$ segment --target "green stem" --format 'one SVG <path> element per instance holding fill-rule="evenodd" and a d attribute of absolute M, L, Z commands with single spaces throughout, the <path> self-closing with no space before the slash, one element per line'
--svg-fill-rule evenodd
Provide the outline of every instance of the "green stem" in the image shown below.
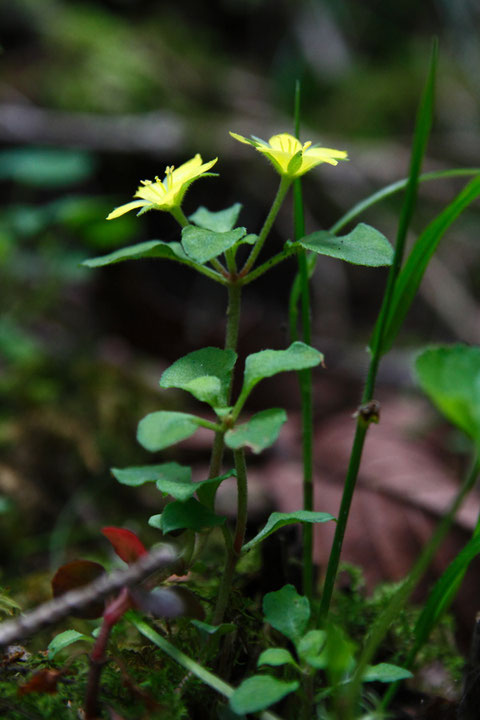
<path fill-rule="evenodd" d="M 241 448 L 234 451 L 235 468 L 237 475 L 237 519 L 234 540 L 233 549 L 237 557 L 240 555 L 245 537 L 247 518 L 247 503 L 248 497 L 247 478 L 247 474 L 244 449 Z"/>
<path fill-rule="evenodd" d="M 459 509 L 466 497 L 473 488 L 480 470 L 479 457 L 475 457 L 470 469 L 458 493 L 447 512 L 439 522 L 434 533 L 415 564 L 410 573 L 399 589 L 393 596 L 385 609 L 377 619 L 372 628 L 358 663 L 348 694 L 351 717 L 357 700 L 365 670 L 372 659 L 376 650 L 395 618 L 406 603 L 431 562 L 434 556 L 449 530 Z"/>
<path fill-rule="evenodd" d="M 181 226 L 182 228 L 187 226 L 190 224 L 188 220 L 180 206 L 176 206 L 171 208 L 170 213 L 174 218 Z"/>
<path fill-rule="evenodd" d="M 243 276 L 247 274 L 253 265 L 260 252 L 272 226 L 277 216 L 283 201 L 291 184 L 292 180 L 286 176 L 282 175 L 277 193 L 272 206 L 268 214 L 258 238 L 240 274 Z"/>
<path fill-rule="evenodd" d="M 313 474 L 313 428 L 312 373 L 310 369 L 299 371 L 298 376 L 300 389 L 302 424 L 303 493 L 303 510 L 313 511 L 314 501 Z M 311 312 L 309 278 L 306 253 L 303 248 L 298 251 L 298 259 L 301 299 L 302 339 L 306 344 L 311 345 Z M 311 603 L 313 599 L 314 574 L 313 565 L 313 525 L 309 523 L 304 523 L 302 531 L 302 573 L 303 591 Z M 305 235 L 305 228 L 301 182 L 298 178 L 294 183 L 294 210 L 295 240 L 297 241 Z"/>
<path fill-rule="evenodd" d="M 229 274 L 228 272 L 222 264 L 217 258 L 213 258 L 209 261 L 216 271 L 227 279 L 228 279 Z"/>
<path fill-rule="evenodd" d="M 242 290 L 241 285 L 235 280 L 234 282 L 230 281 L 228 285 L 228 298 L 227 319 L 227 323 L 225 343 L 225 349 L 230 349 L 236 351 L 237 347 L 238 339 L 241 305 L 241 294 Z"/>
<path fill-rule="evenodd" d="M 227 606 L 231 590 L 235 568 L 239 558 L 244 541 L 247 518 L 247 501 L 248 497 L 247 484 L 247 476 L 244 449 L 234 451 L 235 466 L 237 475 L 237 516 L 235 532 L 233 542 L 226 543 L 226 561 L 224 570 L 220 584 L 212 624 L 217 625 L 222 623 Z"/>
<path fill-rule="evenodd" d="M 327 618 L 339 564 L 342 547 L 352 499 L 354 491 L 365 438 L 367 432 L 368 426 L 365 422 L 360 422 L 360 417 L 357 422 L 356 430 L 352 449 L 338 518 L 333 542 L 329 558 L 322 594 L 319 614 L 320 622 L 323 622 Z"/>
<path fill-rule="evenodd" d="M 140 633 L 158 647 L 176 662 L 194 675 L 206 685 L 210 687 L 218 693 L 228 699 L 232 696 L 235 690 L 233 687 L 215 675 L 191 658 L 175 647 L 149 625 L 143 621 L 135 611 L 129 611 L 125 616 Z M 279 716 L 267 711 L 262 711 L 260 715 L 261 720 L 280 720 Z"/>
<path fill-rule="evenodd" d="M 255 280 L 266 272 L 298 251 L 298 247 L 292 243 L 283 250 L 256 268 L 247 275 L 242 277 L 240 281 L 241 285 L 244 286 Z"/>
<path fill-rule="evenodd" d="M 228 541 L 224 534 L 225 540 L 225 551 L 226 555 L 224 571 L 220 582 L 216 604 L 212 621 L 214 625 L 221 623 L 227 606 L 235 568 L 237 560 L 237 554 L 229 536 Z M 225 349 L 237 350 L 241 305 L 241 296 L 242 288 L 239 283 L 231 281 L 228 286 L 229 299 L 227 313 L 227 323 L 225 345 Z M 246 492 L 246 472 L 239 475 L 237 470 L 237 494 L 238 498 L 237 515 L 237 529 L 235 535 L 235 544 L 237 541 L 237 534 L 241 509 L 243 508 L 243 496 Z M 224 432 L 216 436 L 211 458 L 216 457 L 220 467 L 224 446 Z M 227 403 L 231 400 L 232 384 L 229 390 Z M 245 481 L 245 489 L 242 488 Z M 245 462 L 243 457 L 243 466 Z"/>

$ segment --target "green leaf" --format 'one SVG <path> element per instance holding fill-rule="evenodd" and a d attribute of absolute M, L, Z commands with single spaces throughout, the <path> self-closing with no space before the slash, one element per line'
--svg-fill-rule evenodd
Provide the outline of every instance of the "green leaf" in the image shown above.
<path fill-rule="evenodd" d="M 53 659 L 57 653 L 76 642 L 80 641 L 94 642 L 93 638 L 75 630 L 67 630 L 60 633 L 53 638 L 47 647 L 49 660 Z"/>
<path fill-rule="evenodd" d="M 321 523 L 336 519 L 328 513 L 301 510 L 289 513 L 274 512 L 270 515 L 264 528 L 251 540 L 243 546 L 242 551 L 249 550 L 261 542 L 267 537 L 279 529 L 287 525 L 294 524 L 299 522 L 306 523 Z"/>
<path fill-rule="evenodd" d="M 457 344 L 452 346 L 438 346 L 427 349 L 418 356 L 415 363 L 415 369 L 421 387 L 440 411 L 452 422 L 470 436 L 480 450 L 480 348 Z"/>
<path fill-rule="evenodd" d="M 242 207 L 241 203 L 236 203 L 230 207 L 221 211 L 213 212 L 201 205 L 188 219 L 203 229 L 222 233 L 227 232 L 233 229 L 236 223 Z"/>
<path fill-rule="evenodd" d="M 363 682 L 379 682 L 390 683 L 399 681 L 413 677 L 412 673 L 408 670 L 395 665 L 387 663 L 380 663 L 373 666 L 368 666 L 362 678 Z"/>
<path fill-rule="evenodd" d="M 289 584 L 277 591 L 269 593 L 263 598 L 263 610 L 266 621 L 285 636 L 296 643 L 304 633 L 307 627 L 310 616 L 310 606 L 307 598 L 298 594 L 293 585 Z"/>
<path fill-rule="evenodd" d="M 240 686 L 234 692 L 229 701 L 231 709 L 237 714 L 244 714 L 258 712 L 265 709 L 278 702 L 287 695 L 297 690 L 299 686 L 298 681 L 290 682 L 282 681 L 268 675 L 255 675 L 242 682 Z"/>
<path fill-rule="evenodd" d="M 146 449 L 153 452 L 158 451 L 189 437 L 198 429 L 201 419 L 193 415 L 185 413 L 168 411 L 157 411 L 148 415 L 139 422 L 137 433 L 137 441 Z"/>
<path fill-rule="evenodd" d="M 383 336 L 381 350 L 385 354 L 391 347 L 403 322 L 417 291 L 429 262 L 437 248 L 445 232 L 463 211 L 469 205 L 480 195 L 480 175 L 468 183 L 447 208 L 435 218 L 418 237 L 398 277 L 396 282 Z M 374 347 L 376 335 L 375 332 L 369 347 Z"/>
<path fill-rule="evenodd" d="M 250 447 L 254 453 L 258 454 L 266 448 L 271 446 L 277 439 L 282 425 L 286 422 L 287 418 L 286 412 L 282 409 L 268 409 L 255 414 L 248 422 L 237 426 L 225 433 L 225 444 L 232 449 L 238 449 L 242 447 Z"/>
<path fill-rule="evenodd" d="M 195 626 L 199 630 L 201 634 L 210 636 L 215 635 L 218 637 L 228 634 L 235 631 L 238 627 L 233 623 L 223 623 L 214 626 L 199 620 L 191 620 L 191 624 Z"/>
<path fill-rule="evenodd" d="M 105 266 L 128 260 L 133 260 L 155 258 L 170 259 L 180 261 L 186 261 L 187 259 L 180 244 L 175 242 L 167 243 L 162 241 L 152 240 L 140 243 L 120 249 L 106 255 L 90 259 L 83 261 L 82 265 L 92 268 Z"/>
<path fill-rule="evenodd" d="M 393 248 L 385 236 L 374 228 L 361 222 L 353 231 L 343 236 L 337 236 L 327 231 L 321 231 L 315 232 L 299 240 L 299 244 L 306 249 L 316 253 L 336 258 L 355 264 L 374 267 L 391 265 L 393 258 Z"/>
<path fill-rule="evenodd" d="M 302 637 L 301 637 L 296 646 L 297 651 L 300 658 L 305 661 L 313 667 L 319 669 L 323 667 L 323 660 L 321 654 L 325 644 L 326 638 L 326 632 L 322 630 L 315 630 L 315 629 L 308 632 Z"/>
<path fill-rule="evenodd" d="M 290 652 L 283 648 L 269 648 L 262 652 L 257 661 L 257 666 L 268 665 L 276 667 L 288 664 L 298 667 L 297 663 Z"/>
<path fill-rule="evenodd" d="M 183 466 L 175 462 L 154 465 L 138 467 L 131 467 L 123 469 L 112 468 L 111 471 L 114 477 L 122 484 L 135 487 L 140 486 L 148 482 L 154 482 L 166 480 L 172 483 L 191 483 L 191 467 Z"/>
<path fill-rule="evenodd" d="M 161 515 L 153 515 L 148 521 L 150 525 L 159 529 L 166 533 L 180 529 L 191 529 L 197 532 L 208 527 L 215 527 L 221 525 L 225 522 L 225 517 L 217 515 L 193 498 L 183 502 L 175 501 L 168 504 Z"/>
<path fill-rule="evenodd" d="M 187 479 L 186 477 L 182 478 L 173 478 L 165 477 L 158 480 L 156 485 L 158 490 L 171 496 L 180 501 L 186 501 L 204 487 L 213 487 L 215 492 L 223 480 L 236 475 L 235 469 L 228 472 L 220 476 L 213 478 L 209 478 L 203 481 L 197 482 L 192 482 L 191 476 Z"/>
<path fill-rule="evenodd" d="M 477 529 L 476 534 L 472 537 L 447 568 L 435 584 L 417 621 L 414 632 L 416 653 L 424 644 L 443 613 L 447 610 L 454 598 L 459 588 L 465 573 L 471 562 L 480 552 L 480 536 Z"/>
<path fill-rule="evenodd" d="M 249 355 L 246 360 L 244 378 L 244 388 L 242 392 L 251 390 L 258 382 L 264 378 L 273 376 L 279 373 L 294 370 L 300 370 L 313 367 L 323 362 L 324 356 L 314 348 L 302 342 L 297 341 L 284 350 L 266 350 Z"/>
<path fill-rule="evenodd" d="M 208 347 L 190 353 L 179 359 L 163 372 L 159 385 L 164 388 L 178 388 L 189 392 L 200 401 L 206 402 L 214 407 L 226 405 L 228 393 L 231 381 L 232 370 L 235 364 L 237 356 L 233 350 L 223 349 Z"/>
<path fill-rule="evenodd" d="M 192 260 L 198 263 L 203 264 L 223 253 L 232 247 L 242 238 L 246 235 L 246 228 L 238 228 L 225 232 L 216 232 L 196 227 L 192 225 L 188 225 L 182 229 L 182 245 L 185 252 Z"/>

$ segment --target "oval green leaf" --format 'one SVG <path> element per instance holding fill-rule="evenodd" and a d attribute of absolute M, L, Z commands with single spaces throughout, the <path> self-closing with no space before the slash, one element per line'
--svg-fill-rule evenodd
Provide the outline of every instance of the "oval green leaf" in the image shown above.
<path fill-rule="evenodd" d="M 200 418 L 186 413 L 166 411 L 158 411 L 148 415 L 139 422 L 137 433 L 137 440 L 144 448 L 152 452 L 158 451 L 189 437 L 196 432 L 199 426 Z"/>
<path fill-rule="evenodd" d="M 362 678 L 363 682 L 376 682 L 391 683 L 396 682 L 413 677 L 412 673 L 407 669 L 388 663 L 380 663 L 373 666 L 368 666 Z"/>
<path fill-rule="evenodd" d="M 265 350 L 249 355 L 246 360 L 244 378 L 244 388 L 242 392 L 249 391 L 263 378 L 270 377 L 282 372 L 295 370 L 297 371 L 316 366 L 323 362 L 324 358 L 323 354 L 318 351 L 314 348 L 302 342 L 297 341 L 284 350 Z"/>
<path fill-rule="evenodd" d="M 206 402 L 213 407 L 224 406 L 227 402 L 228 391 L 230 386 L 232 370 L 235 364 L 237 356 L 233 350 L 228 350 L 212 347 L 207 347 L 190 353 L 179 359 L 163 372 L 160 381 L 160 386 L 164 388 L 178 388 L 189 392 L 200 401 Z"/>
<path fill-rule="evenodd" d="M 131 467 L 123 469 L 112 468 L 111 471 L 114 477 L 122 484 L 134 487 L 140 486 L 148 482 L 157 482 L 168 481 L 172 483 L 178 483 L 182 484 L 191 483 L 191 468 L 179 464 L 174 462 L 155 465 L 135 467 Z"/>
<path fill-rule="evenodd" d="M 274 666 L 275 667 L 289 664 L 297 667 L 297 664 L 291 653 L 287 649 L 281 648 L 268 648 L 260 654 L 257 663 L 257 667 L 264 665 Z"/>
<path fill-rule="evenodd" d="M 301 510 L 288 513 L 275 512 L 270 515 L 264 528 L 251 540 L 243 546 L 242 550 L 246 551 L 251 549 L 262 541 L 274 532 L 287 525 L 294 524 L 299 522 L 304 523 L 323 523 L 331 520 L 335 521 L 335 517 L 328 513 Z"/>
<path fill-rule="evenodd" d="M 242 447 L 250 447 L 256 455 L 266 448 L 271 446 L 277 439 L 282 425 L 286 422 L 287 418 L 286 412 L 282 409 L 268 409 L 255 414 L 248 422 L 237 426 L 229 431 L 225 434 L 225 444 L 232 449 L 238 449 Z"/>
<path fill-rule="evenodd" d="M 480 448 L 480 348 L 458 344 L 451 346 L 438 346 L 427 349 L 418 356 L 415 363 L 415 369 L 421 387 L 435 405 L 448 419 L 472 438 L 478 448 Z"/>
<path fill-rule="evenodd" d="M 316 253 L 343 260 L 353 264 L 375 267 L 391 265 L 393 260 L 393 248 L 385 236 L 373 227 L 360 222 L 349 234 L 342 236 L 337 236 L 327 231 L 321 231 L 315 232 L 299 240 L 299 244 L 306 249 Z"/>
<path fill-rule="evenodd" d="M 183 250 L 180 244 L 175 242 L 169 243 L 161 241 L 153 240 L 140 243 L 120 249 L 106 255 L 90 259 L 83 261 L 82 265 L 92 268 L 101 267 L 124 261 L 153 258 L 158 258 L 175 260 L 180 261 L 186 261 L 187 259 Z"/>
<path fill-rule="evenodd" d="M 189 258 L 198 263 L 203 264 L 225 252 L 232 247 L 242 238 L 246 235 L 246 228 L 236 228 L 227 232 L 217 232 L 189 225 L 182 229 L 182 245 L 185 252 Z"/>
<path fill-rule="evenodd" d="M 236 203 L 230 207 L 220 211 L 213 212 L 201 205 L 194 213 L 188 217 L 193 223 L 203 229 L 222 233 L 227 232 L 233 229 L 236 223 L 242 207 L 241 203 Z"/>
<path fill-rule="evenodd" d="M 214 527 L 221 525 L 225 522 L 225 517 L 217 515 L 193 498 L 183 502 L 175 501 L 168 504 L 162 514 L 152 516 L 148 521 L 150 525 L 159 529 L 166 533 L 176 530 L 183 529 L 191 529 L 197 532 L 205 528 Z"/>
<path fill-rule="evenodd" d="M 232 710 L 237 714 L 245 714 L 257 712 L 265 709 L 278 702 L 287 695 L 297 690 L 299 686 L 298 681 L 288 682 L 279 680 L 269 675 L 255 675 L 242 682 L 230 698 L 229 703 Z"/>
<path fill-rule="evenodd" d="M 67 630 L 60 633 L 53 638 L 47 647 L 49 660 L 53 659 L 57 653 L 74 643 L 81 641 L 92 642 L 95 640 L 90 636 L 88 636 L 75 630 Z"/>
<path fill-rule="evenodd" d="M 187 500 L 204 487 L 212 488 L 214 493 L 222 481 L 237 474 L 233 469 L 221 476 L 214 478 L 209 478 L 203 481 L 197 482 L 193 482 L 191 478 L 175 478 L 164 477 L 158 480 L 156 486 L 159 491 L 167 494 L 178 500 L 183 502 Z"/>
<path fill-rule="evenodd" d="M 263 610 L 266 621 L 286 637 L 295 643 L 305 634 L 310 616 L 310 607 L 308 598 L 299 595 L 293 585 L 289 584 L 277 591 L 269 593 L 263 598 Z"/>

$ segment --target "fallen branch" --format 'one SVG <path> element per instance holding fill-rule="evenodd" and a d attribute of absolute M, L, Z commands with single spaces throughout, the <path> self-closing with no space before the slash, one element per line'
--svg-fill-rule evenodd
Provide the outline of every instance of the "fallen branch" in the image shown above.
<path fill-rule="evenodd" d="M 90 604 L 118 591 L 123 587 L 137 584 L 156 571 L 169 569 L 169 573 L 175 571 L 173 565 L 178 559 L 178 555 L 174 549 L 166 545 L 143 556 L 125 570 L 117 570 L 107 575 L 103 575 L 93 582 L 79 589 L 72 590 L 53 600 L 45 603 L 31 611 L 15 619 L 0 624 L 0 647 L 8 645 L 37 632 L 44 627 L 57 622 Z"/>

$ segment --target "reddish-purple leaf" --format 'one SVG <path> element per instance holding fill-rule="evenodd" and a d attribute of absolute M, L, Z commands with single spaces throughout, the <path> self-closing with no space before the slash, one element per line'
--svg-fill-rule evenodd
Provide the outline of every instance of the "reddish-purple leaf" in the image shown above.
<path fill-rule="evenodd" d="M 93 561 L 81 560 L 74 560 L 60 567 L 55 574 L 52 580 L 52 586 L 53 596 L 56 598 L 64 594 L 69 591 L 82 587 L 92 582 L 105 572 L 104 567 L 100 564 Z M 73 613 L 74 616 L 87 619 L 93 619 L 102 615 L 104 608 L 104 601 L 96 601 Z"/>
<path fill-rule="evenodd" d="M 57 684 L 63 673 L 63 671 L 51 669 L 42 669 L 35 673 L 28 682 L 19 687 L 18 692 L 19 695 L 29 694 L 34 692 L 41 693 L 56 694 L 57 690 Z"/>
<path fill-rule="evenodd" d="M 131 531 L 123 528 L 113 527 L 104 527 L 101 531 L 104 536 L 111 542 L 115 551 L 120 558 L 129 564 L 134 562 L 147 553 L 146 548 L 137 536 Z"/>

